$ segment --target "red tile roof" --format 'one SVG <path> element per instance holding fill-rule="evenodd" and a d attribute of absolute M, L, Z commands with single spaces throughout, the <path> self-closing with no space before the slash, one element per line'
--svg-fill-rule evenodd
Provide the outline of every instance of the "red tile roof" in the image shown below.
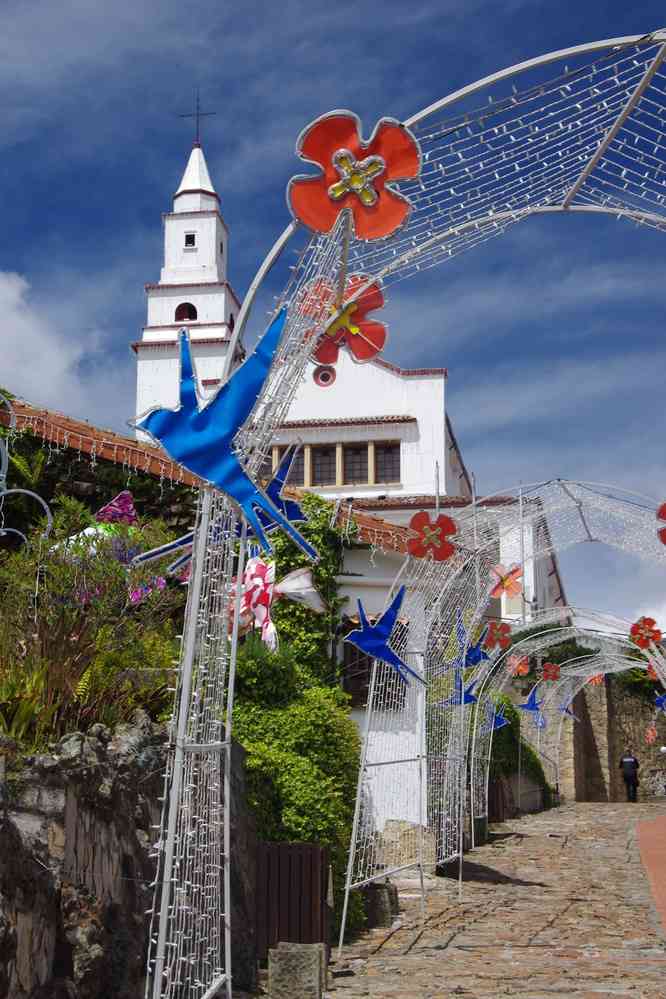
<path fill-rule="evenodd" d="M 404 369 L 383 358 L 378 357 L 373 359 L 372 363 L 391 371 L 396 374 L 402 377 L 441 376 L 448 378 L 448 369 L 444 367 L 436 367 L 422 368 Z"/>
<path fill-rule="evenodd" d="M 96 428 L 86 421 L 80 421 L 51 410 L 37 408 L 16 398 L 12 401 L 17 430 L 30 430 L 37 436 L 55 445 L 128 467 L 153 477 L 193 486 L 201 486 L 201 480 L 179 465 L 171 461 L 161 449 L 118 434 L 113 431 Z M 337 508 L 337 524 L 344 524 L 349 517 L 357 524 L 359 541 L 401 553 L 405 553 L 408 530 L 352 508 L 341 502 Z M 0 424 L 6 426 L 10 423 L 9 412 L 0 407 Z M 287 489 L 288 493 L 298 497 L 303 494 L 301 490 Z"/>
<path fill-rule="evenodd" d="M 354 509 L 373 510 L 392 510 L 420 508 L 430 509 L 436 506 L 436 496 L 432 494 L 420 494 L 418 495 L 401 495 L 366 497 L 359 497 L 354 499 Z M 471 505 L 471 499 L 465 497 L 441 495 L 440 500 L 441 508 L 461 508 Z M 505 496 L 494 496 L 486 499 L 480 498 L 478 504 L 484 506 L 504 506 L 518 502 L 515 497 Z"/>
<path fill-rule="evenodd" d="M 279 429 L 292 429 L 314 427 L 333 427 L 379 425 L 387 423 L 417 423 L 416 418 L 408 415 L 388 415 L 386 416 L 352 417 L 348 418 L 316 419 L 292 420 L 280 424 Z"/>

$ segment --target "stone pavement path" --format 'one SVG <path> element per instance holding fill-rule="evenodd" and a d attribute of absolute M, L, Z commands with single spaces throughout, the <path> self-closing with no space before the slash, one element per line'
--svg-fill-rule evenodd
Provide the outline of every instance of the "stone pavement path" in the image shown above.
<path fill-rule="evenodd" d="M 666 999 L 666 939 L 656 912 L 636 842 L 636 822 L 666 817 L 666 800 L 635 804 L 574 804 L 493 827 L 492 842 L 466 856 L 463 901 L 458 901 L 457 880 L 434 878 L 429 882 L 425 924 L 421 926 L 415 882 L 402 885 L 400 918 L 391 930 L 374 930 L 344 949 L 341 961 L 330 965 L 328 998 L 333 999 L 391 999 L 443 999 L 447 997 L 493 997 L 518 996 L 522 999 L 553 999 L 554 995 L 577 999 Z"/>

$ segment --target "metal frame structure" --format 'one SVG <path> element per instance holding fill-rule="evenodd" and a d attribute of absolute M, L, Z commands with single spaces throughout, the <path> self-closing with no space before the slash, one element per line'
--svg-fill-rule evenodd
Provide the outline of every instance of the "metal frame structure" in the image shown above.
<path fill-rule="evenodd" d="M 486 815 L 492 732 L 480 733 L 480 727 L 505 685 L 504 652 L 495 651 L 479 662 L 467 663 L 467 653 L 492 611 L 489 593 L 492 567 L 497 561 L 519 562 L 525 574 L 546 556 L 580 543 L 602 543 L 666 566 L 666 549 L 659 542 L 655 527 L 656 500 L 605 484 L 553 480 L 507 490 L 457 512 L 457 554 L 443 563 L 406 557 L 399 580 L 408 584 L 410 629 L 391 643 L 403 658 L 409 655 L 428 683 L 425 695 L 412 684 L 397 702 L 395 682 L 389 689 L 377 681 L 383 666 L 375 664 L 367 705 L 366 728 L 346 884 L 346 901 L 351 890 L 399 871 L 417 869 L 422 884 L 424 871 L 439 863 L 462 860 L 464 828 L 468 818 L 473 843 L 474 819 Z M 610 615 L 564 607 L 549 608 L 525 621 L 524 604 L 514 625 L 518 632 L 542 625 L 539 634 L 530 634 L 518 645 L 533 652 L 571 636 L 595 650 L 628 656 L 636 647 L 628 640 L 630 624 Z M 457 683 L 474 692 L 476 706 L 455 695 Z M 584 623 L 574 623 L 573 614 L 583 615 Z"/>
<path fill-rule="evenodd" d="M 419 179 L 395 185 L 413 204 L 408 223 L 389 239 L 367 242 L 351 239 L 348 211 L 342 211 L 331 232 L 305 238 L 275 307 L 289 309 L 284 335 L 262 394 L 236 442 L 248 473 L 256 475 L 300 383 L 318 338 L 371 283 L 392 284 L 446 261 L 534 215 L 555 212 L 606 214 L 661 230 L 666 230 L 666 146 L 662 142 L 666 117 L 666 31 L 611 39 L 550 53 L 499 72 L 433 103 L 407 120 L 423 154 Z M 170 746 L 146 994 L 149 999 L 211 999 L 223 989 L 231 996 L 229 865 L 229 750 L 235 646 L 227 637 L 231 579 L 245 553 L 236 546 L 236 510 L 221 496 L 205 489 L 201 499 L 176 701 L 176 718 Z M 375 665 L 364 760 L 354 823 L 355 837 L 350 859 L 350 872 L 359 855 L 364 861 L 346 886 L 374 878 L 379 849 L 390 855 L 372 834 L 372 789 L 366 774 L 374 769 L 375 791 L 391 767 L 394 782 L 408 788 L 415 779 L 420 788 L 408 803 L 416 818 L 409 829 L 395 828 L 394 870 L 403 867 L 402 854 L 415 859 L 422 875 L 428 857 L 462 856 L 463 818 L 466 812 L 468 705 L 455 703 L 455 661 L 464 661 L 486 607 L 486 582 L 499 545 L 516 526 L 475 503 L 469 516 L 461 516 L 458 554 L 444 565 L 408 559 L 402 572 L 409 591 L 404 613 L 410 624 L 392 644 L 424 674 L 428 692 L 399 695 L 379 665 Z M 524 490 L 520 497 L 519 540 L 536 517 L 546 538 L 560 518 L 573 517 L 585 541 L 585 518 L 564 503 L 546 513 L 536 492 Z M 266 256 L 243 302 L 227 357 L 232 358 L 260 286 L 287 246 L 305 230 L 291 222 Z M 325 303 L 315 310 L 308 290 L 316 281 L 344 290 L 348 273 L 366 274 L 368 280 L 330 316 Z M 401 741 L 411 746 L 404 759 L 398 757 L 391 704 L 397 697 L 414 724 Z M 464 613 L 456 641 L 456 610 Z M 220 782 L 220 752 L 224 758 L 224 779 Z M 631 532 L 628 514 L 624 541 Z"/>

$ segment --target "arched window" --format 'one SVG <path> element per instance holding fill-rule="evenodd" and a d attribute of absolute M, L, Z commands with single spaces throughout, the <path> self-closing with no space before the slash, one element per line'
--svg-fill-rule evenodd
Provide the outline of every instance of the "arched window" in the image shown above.
<path fill-rule="evenodd" d="M 175 314 L 175 322 L 188 321 L 192 321 L 197 319 L 197 310 L 193 304 L 188 302 L 178 304 Z"/>

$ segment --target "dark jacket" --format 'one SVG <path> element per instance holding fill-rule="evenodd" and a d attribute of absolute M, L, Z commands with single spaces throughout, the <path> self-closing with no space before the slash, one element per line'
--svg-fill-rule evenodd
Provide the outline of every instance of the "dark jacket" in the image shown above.
<path fill-rule="evenodd" d="M 629 755 L 624 755 L 620 761 L 620 769 L 622 770 L 624 780 L 628 783 L 633 783 L 638 781 L 638 775 L 639 763 L 635 756 Z"/>

